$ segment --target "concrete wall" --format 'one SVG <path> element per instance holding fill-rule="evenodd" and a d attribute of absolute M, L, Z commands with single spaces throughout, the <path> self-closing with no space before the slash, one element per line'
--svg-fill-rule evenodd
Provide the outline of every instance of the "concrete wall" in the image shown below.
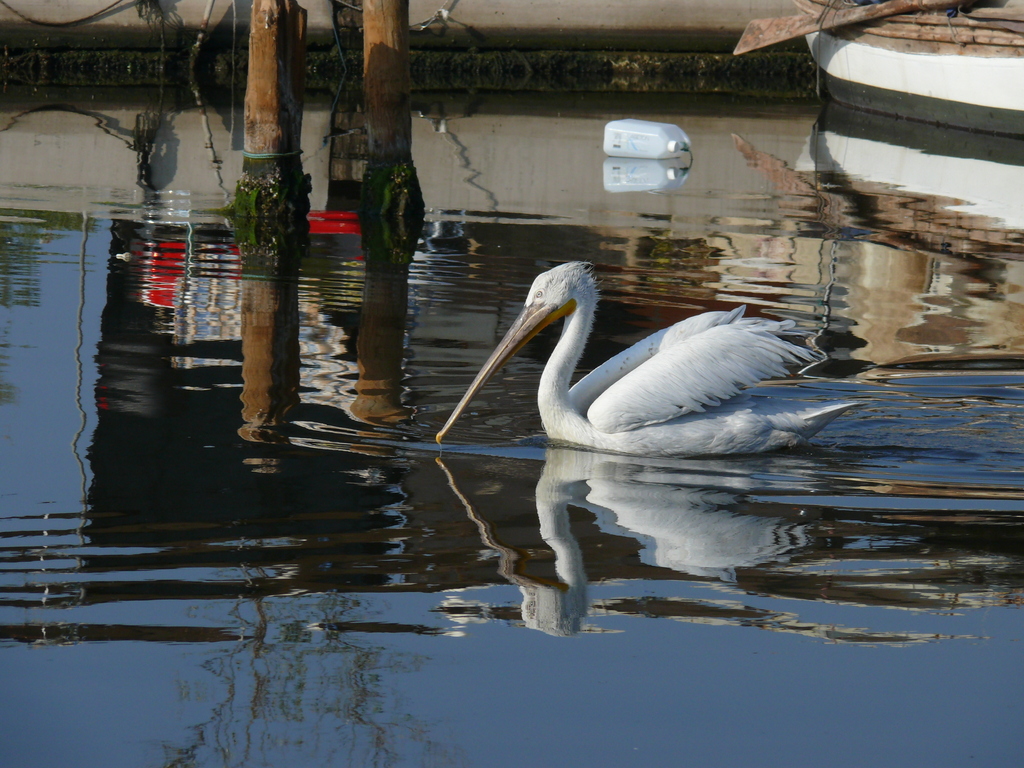
<path fill-rule="evenodd" d="M 795 10 L 790 0 L 410 0 L 410 21 L 413 26 L 412 45 L 426 47 L 617 48 L 643 50 L 683 50 L 730 49 L 750 19 L 792 14 Z M 135 0 L 131 0 L 96 16 L 112 0 L 11 0 L 0 8 L 0 26 L 4 44 L 13 47 L 149 47 L 190 45 L 206 15 L 210 0 L 160 0 L 164 19 L 142 17 Z M 251 0 L 213 0 L 208 20 L 208 35 L 216 45 L 245 45 L 251 10 Z M 334 41 L 329 0 L 304 0 L 300 4 L 307 10 L 309 43 L 330 44 Z M 342 16 L 342 27 L 359 26 L 359 13 L 345 12 Z M 81 19 L 89 20 L 69 26 L 44 26 L 30 22 L 65 23 Z"/>

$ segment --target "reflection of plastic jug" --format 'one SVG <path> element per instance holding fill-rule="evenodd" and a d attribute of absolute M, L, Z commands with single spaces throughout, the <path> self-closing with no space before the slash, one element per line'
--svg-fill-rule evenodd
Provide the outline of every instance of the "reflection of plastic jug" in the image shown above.
<path fill-rule="evenodd" d="M 647 158 L 656 159 L 677 157 L 690 151 L 690 141 L 684 131 L 674 124 L 652 122 L 633 119 L 624 119 L 610 122 L 605 126 L 604 139 L 604 153 L 613 157 Z"/>
<path fill-rule="evenodd" d="M 604 189 L 608 192 L 668 191 L 680 188 L 688 176 L 689 168 L 681 166 L 678 160 L 664 159 L 638 159 L 609 157 L 604 161 L 603 168 Z"/>

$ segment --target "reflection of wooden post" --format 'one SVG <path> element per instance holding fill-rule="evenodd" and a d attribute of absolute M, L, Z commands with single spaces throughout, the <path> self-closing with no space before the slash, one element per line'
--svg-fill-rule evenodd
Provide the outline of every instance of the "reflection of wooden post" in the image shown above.
<path fill-rule="evenodd" d="M 242 343 L 243 365 L 242 417 L 246 424 L 239 432 L 244 439 L 265 442 L 284 441 L 284 437 L 264 428 L 282 423 L 288 411 L 297 404 L 300 373 L 298 296 L 296 278 L 298 259 L 290 254 L 275 261 L 278 267 L 271 270 L 248 270 L 242 281 Z M 257 255 L 247 259 L 250 263 L 261 261 Z"/>
<path fill-rule="evenodd" d="M 418 240 L 423 220 L 424 204 L 411 154 L 411 132 L 408 10 L 408 0 L 363 0 L 364 33 L 364 95 L 369 163 L 364 178 L 361 207 L 365 251 L 368 257 L 407 264 Z"/>
<path fill-rule="evenodd" d="M 411 133 L 408 0 L 363 0 L 364 43 L 364 108 L 367 137 L 368 164 L 363 179 L 360 217 L 366 272 L 357 348 L 359 368 L 357 396 L 352 406 L 353 415 L 370 423 L 392 423 L 407 417 L 412 410 L 401 404 L 408 284 L 407 267 L 420 237 L 424 216 L 424 205 L 411 153 Z"/>
<path fill-rule="evenodd" d="M 249 59 L 244 121 L 245 125 L 243 177 L 238 182 L 235 204 L 236 218 L 257 219 L 303 216 L 308 210 L 309 179 L 303 175 L 299 158 L 305 75 L 305 54 L 306 12 L 293 0 L 253 0 L 251 19 Z"/>
<path fill-rule="evenodd" d="M 357 344 L 359 376 L 356 386 L 357 396 L 351 407 L 352 415 L 369 423 L 393 423 L 408 417 L 412 410 L 401 403 L 408 293 L 407 267 L 367 260 Z"/>

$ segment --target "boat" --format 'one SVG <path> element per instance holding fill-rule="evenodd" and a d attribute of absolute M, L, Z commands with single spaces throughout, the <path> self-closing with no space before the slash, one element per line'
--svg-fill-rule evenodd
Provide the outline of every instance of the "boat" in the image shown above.
<path fill-rule="evenodd" d="M 835 101 L 862 109 L 933 123 L 1010 136 L 1024 135 L 1024 0 L 998 0 L 974 3 L 963 9 L 941 9 L 893 16 L 812 32 L 806 36 L 811 52 L 823 75 L 829 94 Z M 842 0 L 793 0 L 800 12 L 825 21 L 838 8 L 850 5 Z"/>

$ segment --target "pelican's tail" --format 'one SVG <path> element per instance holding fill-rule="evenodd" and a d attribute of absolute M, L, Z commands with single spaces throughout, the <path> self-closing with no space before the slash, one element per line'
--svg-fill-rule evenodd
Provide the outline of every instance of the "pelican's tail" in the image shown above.
<path fill-rule="evenodd" d="M 806 428 L 801 435 L 806 438 L 815 434 L 845 412 L 862 404 L 850 401 L 828 403 L 823 406 L 816 406 L 802 411 L 797 414 L 807 424 Z"/>

